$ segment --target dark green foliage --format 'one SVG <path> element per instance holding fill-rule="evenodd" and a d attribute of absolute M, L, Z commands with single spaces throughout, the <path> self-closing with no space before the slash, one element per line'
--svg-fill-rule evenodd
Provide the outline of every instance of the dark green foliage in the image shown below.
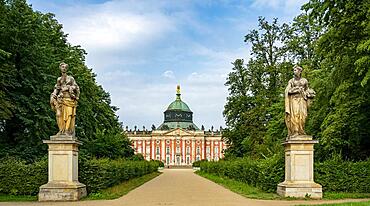
<path fill-rule="evenodd" d="M 0 164 L 0 194 L 23 195 L 35 195 L 38 193 L 40 185 L 47 183 L 48 179 L 48 165 L 47 160 L 41 160 L 32 164 L 27 164 L 23 161 L 17 160 L 13 158 L 8 159 L 1 159 Z"/>
<path fill-rule="evenodd" d="M 234 62 L 232 72 L 230 72 L 225 85 L 228 86 L 229 94 L 225 107 L 224 114 L 228 128 L 223 134 L 226 141 L 230 146 L 226 151 L 226 156 L 234 156 L 238 157 L 249 156 L 256 158 L 273 155 L 272 151 L 279 142 L 274 140 L 281 140 L 285 138 L 284 133 L 284 129 L 280 130 L 283 124 L 282 118 L 283 108 L 276 107 L 275 105 L 281 102 L 281 95 L 287 82 L 291 77 L 293 64 L 287 60 L 285 53 L 287 49 L 280 45 L 287 37 L 286 32 L 289 28 L 287 24 L 279 25 L 276 18 L 270 23 L 260 16 L 259 21 L 259 30 L 251 30 L 245 37 L 245 41 L 252 46 L 251 57 L 246 65 L 243 59 L 238 59 Z M 273 126 L 269 126 L 270 121 L 274 121 Z"/>
<path fill-rule="evenodd" d="M 105 131 L 96 130 L 96 137 L 90 141 L 86 142 L 81 152 L 83 156 L 91 158 L 100 158 L 107 157 L 105 158 L 115 159 L 125 157 L 131 157 L 134 153 L 132 147 L 130 147 L 131 143 L 129 139 L 122 133 L 118 133 L 114 131 Z M 144 160 L 143 158 L 139 160 Z"/>
<path fill-rule="evenodd" d="M 364 161 L 355 162 L 345 161 L 332 159 L 321 163 L 315 163 L 314 173 L 315 181 L 323 186 L 323 190 L 328 192 L 330 191 L 353 192 L 370 193 L 370 160 Z"/>
<path fill-rule="evenodd" d="M 297 63 L 304 68 L 302 76 L 309 80 L 311 88 L 315 90 L 317 94 L 309 111 L 306 123 L 306 133 L 313 136 L 320 141 L 315 154 L 317 160 L 322 161 L 338 155 L 345 160 L 366 160 L 370 155 L 370 87 L 368 80 L 370 76 L 370 0 L 358 1 L 312 0 L 302 6 L 302 13 L 295 18 L 291 24 L 278 25 L 276 20 L 269 24 L 264 18 L 259 18 L 259 30 L 252 30 L 245 37 L 245 41 L 252 46 L 251 57 L 245 66 L 243 60 L 237 59 L 225 85 L 229 87 L 229 95 L 225 107 L 224 114 L 228 128 L 224 134 L 226 140 L 230 147 L 226 152 L 227 156 L 262 158 L 271 156 L 273 151 L 282 150 L 280 143 L 284 140 L 286 133 L 284 121 L 283 90 L 292 74 L 292 66 Z"/>
<path fill-rule="evenodd" d="M 159 167 L 164 167 L 164 162 L 163 162 L 159 160 L 151 160 L 151 162 L 155 162 L 158 166 L 159 164 Z"/>
<path fill-rule="evenodd" d="M 90 160 L 84 160 L 79 162 L 79 181 L 87 185 L 88 193 L 96 192 L 120 183 L 123 181 L 127 180 L 157 171 L 160 163 L 156 161 L 132 161 L 121 159 L 114 160 L 104 159 L 92 159 Z M 10 159 L 1 159 L 0 164 L 0 194 L 25 195 L 37 195 L 40 186 L 47 183 L 48 179 L 48 164 L 46 159 L 29 164 L 12 158 Z"/>
<path fill-rule="evenodd" d="M 140 161 L 145 160 L 143 155 L 139 153 L 137 154 L 136 154 L 130 157 L 129 160 L 138 161 Z"/>
<path fill-rule="evenodd" d="M 86 184 L 88 193 L 94 193 L 104 189 L 120 183 L 124 181 L 150 173 L 157 171 L 159 166 L 158 162 L 152 161 L 129 161 L 122 159 L 115 160 L 103 159 L 91 159 L 93 160 L 81 161 L 80 162 L 79 181 Z"/>
<path fill-rule="evenodd" d="M 221 177 L 226 177 L 240 181 L 251 185 L 259 188 L 265 191 L 270 192 L 275 192 L 277 184 L 284 180 L 284 161 L 281 155 L 276 155 L 270 158 L 258 160 L 253 160 L 249 158 L 239 158 L 234 160 L 230 160 L 226 161 L 222 160 L 218 162 L 202 162 L 200 165 L 202 173 L 203 172 L 214 174 Z"/>
<path fill-rule="evenodd" d="M 202 160 L 196 161 L 192 163 L 192 167 L 200 167 L 200 165 L 202 162 L 206 162 L 208 160 L 204 159 Z"/>
<path fill-rule="evenodd" d="M 259 188 L 267 192 L 275 192 L 278 184 L 284 180 L 284 159 L 283 155 L 276 155 L 267 159 L 253 160 L 249 158 L 240 158 L 233 160 L 214 162 L 202 162 L 200 165 L 201 171 L 222 177 L 226 177 L 240 181 Z M 370 193 L 370 160 L 359 162 L 344 161 L 336 159 L 332 159 L 327 161 L 319 163 L 315 163 L 314 168 L 314 173 L 315 181 L 323 186 L 323 192 L 347 192 Z"/>
<path fill-rule="evenodd" d="M 30 162 L 47 154 L 47 146 L 41 141 L 57 133 L 57 126 L 54 112 L 50 109 L 49 99 L 57 78 L 60 74 L 59 63 L 63 61 L 69 64 L 69 75 L 73 75 L 81 90 L 80 100 L 78 104 L 76 122 L 76 135 L 84 143 L 80 150 L 86 155 L 99 157 L 103 156 L 115 158 L 129 156 L 133 154 L 129 147 L 131 145 L 127 139 L 118 140 L 118 136 L 122 131 L 121 126 L 115 113 L 118 108 L 111 106 L 110 96 L 96 82 L 96 76 L 85 64 L 85 58 L 86 52 L 79 46 L 73 46 L 67 42 L 67 35 L 62 30 L 62 25 L 58 23 L 53 14 L 36 12 L 23 0 L 0 1 L 0 156 L 16 156 Z M 103 146 L 99 150 L 91 146 L 92 142 Z"/>
<path fill-rule="evenodd" d="M 370 85 L 366 82 L 370 76 L 369 67 L 370 51 L 369 47 L 370 31 L 370 0 L 358 1 L 331 1 L 327 0 L 323 1 L 312 0 L 303 7 L 307 12 L 311 21 L 321 22 L 325 29 L 318 40 L 315 51 L 315 55 L 320 57 L 321 60 L 319 70 L 314 74 L 312 83 L 317 90 L 317 98 L 312 109 L 310 120 L 307 125 L 312 133 L 321 140 L 317 158 L 334 156 L 338 154 L 344 159 L 355 160 L 367 159 L 370 154 L 370 124 L 368 123 L 370 119 Z"/>

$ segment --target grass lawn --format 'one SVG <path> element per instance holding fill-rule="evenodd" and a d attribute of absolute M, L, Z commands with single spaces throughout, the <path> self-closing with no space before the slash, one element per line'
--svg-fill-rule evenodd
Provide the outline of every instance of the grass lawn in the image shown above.
<path fill-rule="evenodd" d="M 370 201 L 366 201 L 364 202 L 354 202 L 342 203 L 326 204 L 320 204 L 316 205 L 317 206 L 320 206 L 318 205 L 323 206 L 368 206 L 370 205 Z M 302 206 L 306 206 L 304 205 L 299 205 Z M 315 205 L 310 205 L 311 206 L 315 206 Z"/>
<path fill-rule="evenodd" d="M 13 202 L 20 201 L 37 201 L 37 196 L 25 195 L 14 195 L 0 194 L 0 202 L 11 201 L 15 201 Z"/>
<path fill-rule="evenodd" d="M 271 200 L 276 199 L 274 200 L 281 199 L 287 199 L 289 198 L 284 198 L 274 193 L 270 193 L 264 192 L 258 188 L 254 187 L 242 182 L 227 178 L 223 178 L 218 176 L 206 173 L 200 171 L 196 171 L 195 173 L 210 180 L 231 190 L 232 191 L 248 198 L 257 199 L 266 199 Z"/>
<path fill-rule="evenodd" d="M 261 190 L 260 189 L 239 181 L 227 178 L 223 178 L 218 176 L 206 173 L 199 171 L 195 172 L 195 173 L 212 181 L 227 188 L 232 191 L 248 198 L 256 199 L 277 200 L 294 200 L 298 198 L 287 198 L 281 197 L 275 193 L 268 193 Z M 325 192 L 323 195 L 323 199 L 328 199 L 330 200 L 339 199 L 370 198 L 370 193 L 343 193 Z M 370 205 L 370 204 L 365 202 L 365 205 Z"/>
<path fill-rule="evenodd" d="M 115 199 L 120 197 L 126 194 L 132 190 L 136 188 L 161 174 L 160 172 L 155 172 L 136 178 L 123 182 L 120 184 L 103 190 L 98 193 L 92 193 L 87 196 L 87 197 L 83 198 L 83 200 L 98 200 Z"/>

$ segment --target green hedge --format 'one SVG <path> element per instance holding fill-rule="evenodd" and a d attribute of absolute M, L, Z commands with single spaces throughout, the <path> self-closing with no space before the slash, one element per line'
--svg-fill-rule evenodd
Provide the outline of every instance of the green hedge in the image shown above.
<path fill-rule="evenodd" d="M 366 161 L 355 162 L 345 161 L 330 160 L 320 163 L 315 163 L 314 168 L 314 175 L 315 181 L 323 186 L 323 190 L 326 191 L 354 192 L 365 193 L 370 193 L 370 159 Z"/>
<path fill-rule="evenodd" d="M 120 160 L 98 159 L 94 159 L 86 161 L 80 161 L 79 182 L 86 184 L 88 193 L 94 193 L 104 189 L 120 183 L 120 182 L 144 175 L 158 170 L 159 163 L 155 161 L 134 161 Z"/>
<path fill-rule="evenodd" d="M 201 162 L 200 165 L 201 171 L 209 173 L 214 174 L 221 177 L 226 177 L 240 181 L 248 184 L 262 189 L 265 191 L 272 192 L 276 191 L 276 187 L 279 182 L 283 181 L 284 171 L 284 161 L 276 156 L 276 157 L 258 161 L 247 158 L 231 160 L 221 160 L 217 162 Z"/>
<path fill-rule="evenodd" d="M 40 186 L 48 181 L 48 166 L 47 160 L 43 160 L 36 162 L 32 164 L 26 164 L 25 162 L 14 159 L 2 159 L 0 162 L 0 194 L 23 195 L 33 195 L 37 194 Z"/>
<path fill-rule="evenodd" d="M 208 160 L 204 159 L 203 160 L 199 160 L 192 163 L 192 167 L 200 167 L 200 165 L 202 162 L 206 162 Z"/>
<path fill-rule="evenodd" d="M 98 192 L 98 191 L 112 186 L 118 184 L 123 181 L 157 171 L 159 165 L 159 161 L 130 161 L 122 159 L 115 160 L 103 159 L 93 159 L 91 160 L 84 160 L 79 162 L 79 181 L 87 185 L 87 189 L 88 193 Z M 48 182 L 48 171 L 47 160 L 38 161 L 32 164 L 26 164 L 25 162 L 13 159 L 0 159 L 0 194 L 25 195 L 35 195 L 39 192 L 39 187 Z"/>
<path fill-rule="evenodd" d="M 282 182 L 284 179 L 284 157 L 277 155 L 271 158 L 260 160 L 254 160 L 247 158 L 231 160 L 222 160 L 218 162 L 201 162 L 200 165 L 201 171 L 222 177 L 226 177 L 240 181 L 259 188 L 267 192 L 275 192 L 278 183 Z M 322 185 L 324 191 L 349 192 L 370 193 L 370 160 L 361 162 L 340 161 L 336 160 L 331 160 L 320 163 L 315 163 L 314 168 L 314 177 L 316 182 Z"/>

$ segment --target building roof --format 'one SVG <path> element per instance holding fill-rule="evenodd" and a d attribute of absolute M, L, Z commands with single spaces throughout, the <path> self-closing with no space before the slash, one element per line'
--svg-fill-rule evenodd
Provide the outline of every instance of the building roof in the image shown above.
<path fill-rule="evenodd" d="M 172 102 L 164 113 L 164 122 L 157 128 L 160 130 L 167 130 L 171 129 L 180 128 L 190 130 L 199 130 L 199 129 L 193 122 L 193 112 L 192 112 L 187 104 L 181 100 L 180 86 L 178 84 L 177 89 L 176 100 Z"/>
<path fill-rule="evenodd" d="M 188 112 L 192 112 L 187 104 L 181 100 L 180 86 L 178 84 L 177 89 L 176 100 L 171 103 L 168 107 L 166 111 L 170 110 L 174 111 L 172 110 L 181 111 Z"/>

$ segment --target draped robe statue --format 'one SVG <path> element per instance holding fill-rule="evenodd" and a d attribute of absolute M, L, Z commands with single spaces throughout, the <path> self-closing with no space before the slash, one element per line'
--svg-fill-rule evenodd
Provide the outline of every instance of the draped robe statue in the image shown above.
<path fill-rule="evenodd" d="M 294 66 L 294 77 L 289 81 L 287 86 L 285 90 L 285 120 L 288 130 L 288 139 L 291 139 L 299 135 L 305 135 L 304 127 L 307 115 L 307 110 L 312 100 L 315 95 L 315 93 L 312 89 L 308 88 L 308 83 L 307 79 L 301 77 L 302 68 L 298 66 Z"/>
<path fill-rule="evenodd" d="M 72 76 L 68 76 L 66 73 L 68 68 L 68 64 L 62 63 L 59 66 L 62 74 L 57 80 L 54 90 L 51 94 L 50 99 L 50 103 L 52 108 L 56 113 L 56 118 L 59 130 L 58 135 L 62 135 L 75 136 L 75 120 L 77 103 L 79 98 L 80 91 L 79 87 Z"/>

